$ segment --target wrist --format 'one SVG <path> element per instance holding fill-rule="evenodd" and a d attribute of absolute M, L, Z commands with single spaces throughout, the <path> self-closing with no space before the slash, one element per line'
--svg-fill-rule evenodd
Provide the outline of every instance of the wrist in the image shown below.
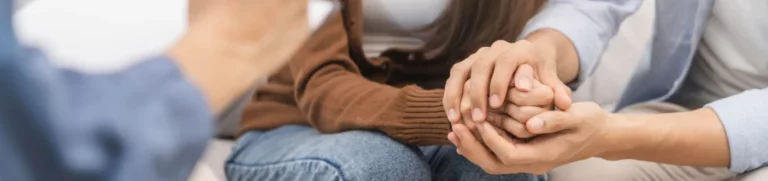
<path fill-rule="evenodd" d="M 547 28 L 533 31 L 526 39 L 536 46 L 539 50 L 539 54 L 544 60 L 551 61 L 551 65 L 555 65 L 558 77 L 562 82 L 567 83 L 576 79 L 578 75 L 580 66 L 577 52 L 568 38 L 562 33 L 554 29 Z"/>
<path fill-rule="evenodd" d="M 643 136 L 638 136 L 642 134 L 640 130 L 642 122 L 634 121 L 631 120 L 630 115 L 613 113 L 608 115 L 608 120 L 606 123 L 605 133 L 601 137 L 602 143 L 600 145 L 604 150 L 597 156 L 607 160 L 618 160 L 630 158 L 633 152 L 635 152 L 643 147 Z"/>

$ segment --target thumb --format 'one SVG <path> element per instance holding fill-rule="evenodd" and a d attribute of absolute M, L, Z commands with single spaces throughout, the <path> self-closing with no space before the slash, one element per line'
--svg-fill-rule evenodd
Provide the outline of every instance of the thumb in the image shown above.
<path fill-rule="evenodd" d="M 556 85 L 553 87 L 554 95 L 554 104 L 558 109 L 563 110 L 567 110 L 571 107 L 572 103 L 572 92 L 570 88 L 561 82 L 560 81 L 560 85 Z"/>
<path fill-rule="evenodd" d="M 562 110 L 566 110 L 571 107 L 572 101 L 572 93 L 571 89 L 567 86 L 559 79 L 555 70 L 543 70 L 541 76 L 542 85 L 543 84 L 552 88 L 554 93 L 554 104 L 558 109 Z"/>
<path fill-rule="evenodd" d="M 534 134 L 542 134 L 555 133 L 561 131 L 570 129 L 576 126 L 575 122 L 569 114 L 565 112 L 561 111 L 550 111 L 548 112 L 542 113 L 530 119 L 526 124 L 527 129 Z"/>

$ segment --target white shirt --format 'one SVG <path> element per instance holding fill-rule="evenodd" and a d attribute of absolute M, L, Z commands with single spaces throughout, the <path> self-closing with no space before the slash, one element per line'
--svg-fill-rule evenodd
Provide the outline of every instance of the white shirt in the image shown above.
<path fill-rule="evenodd" d="M 368 57 L 377 56 L 383 51 L 392 47 L 405 48 L 418 48 L 423 44 L 423 40 L 430 36 L 423 34 L 418 31 L 434 22 L 442 13 L 447 7 L 450 1 L 446 0 L 365 0 L 363 3 L 364 28 L 363 39 L 363 48 Z"/>
<path fill-rule="evenodd" d="M 689 108 L 701 108 L 704 104 L 749 90 L 768 87 L 768 1 L 762 0 L 715 0 L 711 16 L 707 23 L 698 51 L 698 55 L 694 60 L 687 78 L 675 101 Z"/>

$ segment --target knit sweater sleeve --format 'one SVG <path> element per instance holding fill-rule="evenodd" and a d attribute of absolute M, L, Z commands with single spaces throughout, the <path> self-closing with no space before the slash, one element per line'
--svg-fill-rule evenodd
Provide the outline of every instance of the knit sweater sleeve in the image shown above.
<path fill-rule="evenodd" d="M 348 55 L 348 45 L 343 25 L 338 26 L 327 27 L 317 33 L 315 37 L 322 37 L 320 41 L 310 41 L 302 51 L 299 55 L 307 55 L 290 62 L 289 67 L 294 81 L 293 90 L 297 105 L 313 127 L 322 132 L 330 133 L 343 131 L 364 129 L 381 131 L 401 142 L 418 145 L 425 145 L 448 144 L 446 136 L 450 129 L 450 124 L 446 117 L 442 104 L 443 90 L 426 90 L 414 85 L 398 88 L 372 81 L 364 77 L 355 63 Z"/>

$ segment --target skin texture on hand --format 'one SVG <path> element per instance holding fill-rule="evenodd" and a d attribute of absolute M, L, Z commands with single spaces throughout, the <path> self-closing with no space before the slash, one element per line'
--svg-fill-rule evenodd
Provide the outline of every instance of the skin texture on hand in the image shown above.
<path fill-rule="evenodd" d="M 463 92 L 469 91 L 472 108 L 470 113 L 473 120 L 478 121 L 484 121 L 490 108 L 499 108 L 503 105 L 510 87 L 523 91 L 530 91 L 534 80 L 539 80 L 554 90 L 554 104 L 561 109 L 567 109 L 571 103 L 571 90 L 563 83 L 573 81 L 577 75 L 579 67 L 578 58 L 575 49 L 567 37 L 558 31 L 549 29 L 545 29 L 534 32 L 525 39 L 514 43 L 503 41 L 497 41 L 489 47 L 483 47 L 463 61 L 456 64 L 452 69 L 449 78 L 446 83 L 445 94 L 443 102 L 449 119 L 455 121 L 464 117 L 459 110 Z M 521 72 L 517 67 L 525 64 L 530 65 L 533 70 L 531 74 L 536 76 L 515 76 Z M 465 90 L 462 85 L 468 81 L 473 89 Z"/>
<path fill-rule="evenodd" d="M 676 113 L 639 115 L 627 114 L 617 114 L 615 124 L 611 124 L 607 137 L 612 141 L 607 152 L 599 156 L 608 160 L 633 159 L 672 164 L 711 167 L 728 167 L 730 163 L 730 151 L 726 134 L 717 114 L 711 108 L 702 108 L 694 111 Z"/>
<path fill-rule="evenodd" d="M 531 133 L 540 135 L 528 140 L 522 140 L 513 138 L 500 134 L 485 123 L 479 123 L 478 126 L 483 142 L 478 142 L 472 134 L 468 134 L 468 129 L 462 125 L 454 125 L 453 131 L 449 136 L 449 140 L 456 144 L 462 155 L 492 174 L 519 173 L 527 173 L 542 174 L 557 166 L 579 160 L 602 154 L 611 145 L 606 145 L 606 131 L 611 115 L 603 110 L 597 105 L 593 103 L 576 103 L 567 111 L 551 111 L 540 114 L 526 122 L 526 127 Z"/>
<path fill-rule="evenodd" d="M 514 79 L 518 80 L 522 78 L 531 78 L 529 87 L 527 91 L 523 91 L 510 87 L 506 97 L 508 100 L 499 108 L 490 108 L 488 114 L 484 121 L 488 121 L 492 126 L 498 130 L 499 134 L 509 134 L 516 138 L 529 138 L 533 136 L 525 127 L 525 121 L 536 115 L 553 109 L 553 102 L 554 94 L 551 88 L 542 84 L 534 78 L 537 76 L 533 73 L 533 69 L 530 65 L 524 64 L 519 67 Z M 452 121 L 451 124 L 463 124 L 474 134 L 476 138 L 480 138 L 479 134 L 476 128 L 476 123 L 471 116 L 472 109 L 468 91 L 464 91 L 462 96 L 460 109 L 462 118 L 459 122 Z M 464 90 L 471 90 L 470 80 L 464 83 Z"/>
<path fill-rule="evenodd" d="M 210 107 L 217 112 L 221 110 L 233 100 L 239 97 L 258 80 L 263 78 L 282 67 L 309 36 L 310 32 L 307 21 L 307 0 L 288 1 L 276 0 L 230 0 L 226 1 L 210 0 L 191 0 L 189 6 L 189 26 L 186 33 L 175 46 L 170 49 L 168 54 L 176 59 L 180 67 L 187 76 L 200 87 L 203 93 L 207 96 Z"/>
<path fill-rule="evenodd" d="M 527 122 L 526 127 L 531 133 L 540 135 L 528 140 L 519 140 L 500 134 L 485 123 L 478 124 L 482 142 L 477 141 L 464 125 L 454 125 L 453 132 L 449 134 L 449 140 L 455 144 L 462 155 L 491 174 L 526 173 L 542 174 L 558 166 L 592 157 L 600 157 L 611 160 L 632 159 L 679 165 L 724 167 L 730 164 L 729 151 L 726 135 L 716 114 L 712 110 L 705 108 L 689 112 L 662 114 L 636 115 L 612 114 L 602 110 L 596 103 L 576 103 L 567 111 L 550 111 L 538 115 Z"/>

